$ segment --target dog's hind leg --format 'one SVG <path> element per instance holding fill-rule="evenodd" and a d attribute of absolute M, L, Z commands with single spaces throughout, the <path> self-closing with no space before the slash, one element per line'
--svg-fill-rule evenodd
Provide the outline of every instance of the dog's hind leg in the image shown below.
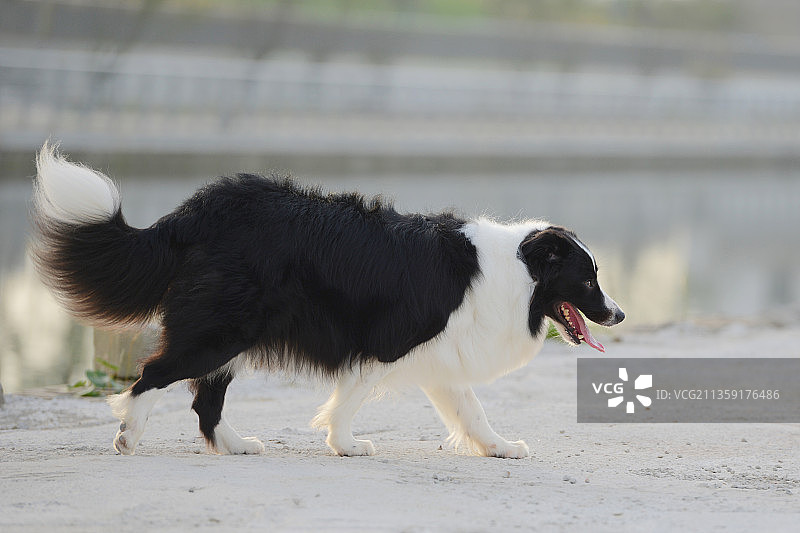
<path fill-rule="evenodd" d="M 121 420 L 120 428 L 114 440 L 114 448 L 120 453 L 126 455 L 133 454 L 142 434 L 150 412 L 155 404 L 163 395 L 167 387 L 173 383 L 187 379 L 200 378 L 216 370 L 250 346 L 244 344 L 221 346 L 206 341 L 205 345 L 201 345 L 201 341 L 183 337 L 177 342 L 174 337 L 165 335 L 161 349 L 144 363 L 141 377 L 129 390 L 108 399 L 114 415 Z M 223 426 L 223 432 L 230 426 Z M 198 334 L 198 339 L 204 338 Z"/>
<path fill-rule="evenodd" d="M 471 387 L 457 387 L 439 386 L 437 387 L 423 387 L 423 390 L 431 401 L 450 432 L 448 441 L 457 448 L 462 445 L 466 446 L 470 452 L 478 455 L 508 458 L 523 458 L 529 455 L 528 446 L 522 441 L 508 442 L 491 429 L 483 408 Z"/>
<path fill-rule="evenodd" d="M 113 446 L 117 452 L 126 455 L 133 454 L 143 432 L 150 413 L 155 404 L 165 394 L 166 390 L 153 388 L 134 396 L 131 390 L 109 397 L 108 402 L 114 415 L 121 420 L 120 426 L 113 442 Z"/>
<path fill-rule="evenodd" d="M 158 350 L 143 363 L 141 377 L 129 390 L 110 402 L 122 423 L 114 442 L 115 449 L 124 454 L 133 454 L 153 403 L 163 394 L 162 389 L 178 381 L 218 376 L 222 381 L 211 379 L 200 384 L 195 402 L 202 409 L 201 423 L 219 446 L 236 443 L 235 432 L 220 418 L 224 394 L 229 382 L 223 377 L 231 368 L 222 368 L 238 355 L 254 347 L 263 331 L 264 317 L 260 287 L 252 281 L 249 268 L 245 260 L 237 256 L 218 255 L 226 249 L 217 242 L 186 251 L 185 262 L 160 303 L 162 334 Z"/>
<path fill-rule="evenodd" d="M 379 363 L 373 365 L 342 371 L 334 391 L 326 403 L 319 408 L 318 413 L 312 421 L 311 425 L 319 429 L 327 428 L 328 432 L 326 442 L 330 448 L 340 456 L 354 456 L 373 455 L 376 451 L 371 441 L 355 439 L 352 433 L 352 420 L 358 410 L 364 402 L 372 393 L 375 387 L 386 375 L 389 371 L 388 365 Z"/>
<path fill-rule="evenodd" d="M 192 406 L 199 418 L 199 427 L 205 438 L 208 450 L 221 454 L 256 454 L 263 453 L 265 449 L 263 443 L 254 437 L 241 437 L 228 423 L 222 416 L 224 397 L 228 386 L 233 378 L 233 374 L 228 370 L 220 370 L 204 377 L 193 380 L 191 386 L 195 396 Z"/>

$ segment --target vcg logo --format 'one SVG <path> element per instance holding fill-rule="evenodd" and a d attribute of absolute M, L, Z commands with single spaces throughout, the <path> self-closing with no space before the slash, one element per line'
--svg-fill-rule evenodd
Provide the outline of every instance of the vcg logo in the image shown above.
<path fill-rule="evenodd" d="M 625 401 L 624 394 L 624 385 L 628 380 L 628 376 L 626 368 L 619 368 L 619 376 L 620 382 L 592 383 L 592 387 L 596 395 L 602 393 L 609 395 L 612 394 L 616 395 L 608 400 L 608 407 L 614 408 L 620 405 Z M 634 382 L 634 390 L 642 390 L 652 388 L 652 374 L 639 375 Z M 652 402 L 651 398 L 643 395 L 635 394 L 635 397 L 642 406 L 649 407 Z M 626 413 L 631 414 L 635 412 L 635 404 L 632 400 L 626 401 Z"/>

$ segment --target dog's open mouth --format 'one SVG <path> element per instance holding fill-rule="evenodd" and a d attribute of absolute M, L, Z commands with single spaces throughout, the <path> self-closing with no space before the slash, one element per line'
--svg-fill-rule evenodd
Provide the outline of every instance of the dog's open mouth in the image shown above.
<path fill-rule="evenodd" d="M 593 337 L 586 324 L 580 312 L 574 306 L 567 302 L 562 302 L 554 307 L 560 324 L 574 343 L 578 346 L 581 342 L 585 342 L 599 351 L 605 352 L 603 345 Z"/>

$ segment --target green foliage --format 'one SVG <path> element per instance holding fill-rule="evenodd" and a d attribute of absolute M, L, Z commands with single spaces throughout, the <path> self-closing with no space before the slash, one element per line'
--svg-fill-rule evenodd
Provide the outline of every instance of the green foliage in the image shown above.
<path fill-rule="evenodd" d="M 112 394 L 117 394 L 123 391 L 127 384 L 125 382 L 114 379 L 114 373 L 118 371 L 118 367 L 98 357 L 95 361 L 98 366 L 104 367 L 109 371 L 103 370 L 86 370 L 86 379 L 73 384 L 71 388 L 78 389 L 88 389 L 79 395 L 86 397 L 93 397 L 106 396 Z"/>

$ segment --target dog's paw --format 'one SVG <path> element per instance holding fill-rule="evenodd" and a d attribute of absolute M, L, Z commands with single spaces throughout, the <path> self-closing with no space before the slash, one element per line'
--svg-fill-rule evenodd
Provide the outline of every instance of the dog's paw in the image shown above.
<path fill-rule="evenodd" d="M 213 451 L 222 455 L 251 455 L 264 453 L 265 447 L 263 443 L 258 439 L 254 437 L 246 437 L 235 439 L 218 439 L 216 443 L 213 447 Z"/>
<path fill-rule="evenodd" d="M 335 440 L 330 438 L 326 441 L 330 448 L 340 456 L 370 456 L 375 454 L 375 448 L 372 442 L 368 440 L 362 440 L 351 438 L 349 439 L 340 439 Z"/>
<path fill-rule="evenodd" d="M 122 422 L 116 435 L 113 442 L 114 449 L 119 453 L 125 455 L 130 455 L 134 454 L 136 447 L 141 436 L 142 431 L 137 431 L 126 422 Z"/>
<path fill-rule="evenodd" d="M 523 440 L 513 442 L 503 441 L 499 443 L 494 443 L 490 445 L 486 446 L 486 455 L 492 457 L 516 459 L 524 458 L 529 456 L 529 447 Z"/>

